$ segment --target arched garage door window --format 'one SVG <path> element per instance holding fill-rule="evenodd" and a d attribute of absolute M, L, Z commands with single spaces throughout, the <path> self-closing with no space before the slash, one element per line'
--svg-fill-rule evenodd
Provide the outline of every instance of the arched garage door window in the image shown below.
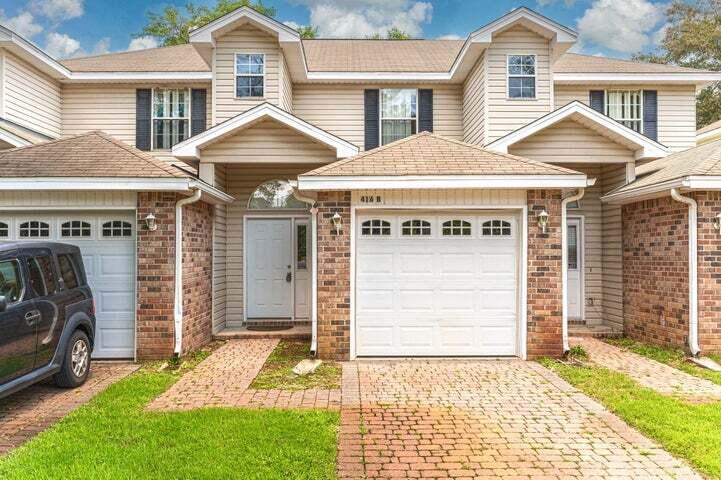
<path fill-rule="evenodd" d="M 263 209 L 263 210 L 274 209 L 307 209 L 308 205 L 294 197 L 292 192 L 292 188 L 287 181 L 279 180 L 271 180 L 260 185 L 252 194 L 249 199 L 248 208 L 252 210 Z"/>

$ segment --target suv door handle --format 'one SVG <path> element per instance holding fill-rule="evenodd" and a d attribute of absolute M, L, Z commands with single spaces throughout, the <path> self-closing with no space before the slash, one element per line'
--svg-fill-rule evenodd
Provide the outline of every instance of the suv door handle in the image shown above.
<path fill-rule="evenodd" d="M 34 325 L 39 321 L 41 317 L 41 313 L 37 310 L 33 310 L 26 313 L 24 319 L 25 317 L 26 322 L 29 326 L 33 326 Z"/>

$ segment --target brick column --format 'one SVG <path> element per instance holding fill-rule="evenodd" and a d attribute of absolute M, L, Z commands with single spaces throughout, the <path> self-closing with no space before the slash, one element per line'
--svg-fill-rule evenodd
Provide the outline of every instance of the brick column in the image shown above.
<path fill-rule="evenodd" d="M 713 226 L 714 217 L 721 212 L 721 192 L 702 192 L 693 195 L 698 203 L 698 273 L 699 325 L 699 342 L 702 353 L 721 353 L 721 234 Z"/>
<path fill-rule="evenodd" d="M 528 214 L 528 273 L 527 304 L 527 353 L 529 359 L 547 356 L 557 357 L 563 355 L 562 328 L 562 270 L 561 229 L 561 190 L 529 190 L 527 194 Z M 549 215 L 547 229 L 545 235 L 538 224 L 537 214 L 545 209 Z"/>
<path fill-rule="evenodd" d="M 350 192 L 319 192 L 318 197 L 318 259 L 318 355 L 324 359 L 346 360 L 350 357 L 350 229 L 351 224 L 350 213 L 351 197 Z M 341 233 L 337 235 L 331 219 L 337 211 L 342 217 L 343 224 Z"/>

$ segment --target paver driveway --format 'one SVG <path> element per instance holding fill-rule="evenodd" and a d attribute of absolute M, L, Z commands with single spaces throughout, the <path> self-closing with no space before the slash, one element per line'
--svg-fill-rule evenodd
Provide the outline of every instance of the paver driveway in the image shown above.
<path fill-rule="evenodd" d="M 361 361 L 345 364 L 343 372 L 343 391 L 338 473 L 340 478 L 585 478 L 700 478 L 690 468 L 632 429 L 601 406 L 537 363 L 517 360 L 453 360 Z"/>

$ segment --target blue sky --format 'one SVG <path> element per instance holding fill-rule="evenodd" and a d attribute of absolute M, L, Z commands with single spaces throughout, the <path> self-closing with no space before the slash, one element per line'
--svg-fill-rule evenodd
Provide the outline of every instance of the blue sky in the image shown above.
<path fill-rule="evenodd" d="M 662 36 L 665 25 L 664 3 L 652 0 L 528 0 L 524 2 L 505 0 L 264 0 L 265 5 L 276 7 L 278 20 L 294 25 L 318 25 L 322 36 L 363 36 L 395 26 L 414 35 L 429 38 L 449 37 L 459 38 L 516 7 L 524 5 L 580 32 L 580 41 L 574 50 L 593 55 L 598 54 L 624 58 L 636 52 L 653 50 Z M 153 47 L 157 42 L 149 38 L 132 39 L 142 30 L 148 12 L 159 11 L 171 3 L 183 7 L 187 0 L 146 1 L 138 0 L 0 0 L 0 22 L 28 38 L 58 58 Z M 212 4 L 216 0 L 197 0 L 197 4 Z"/>

